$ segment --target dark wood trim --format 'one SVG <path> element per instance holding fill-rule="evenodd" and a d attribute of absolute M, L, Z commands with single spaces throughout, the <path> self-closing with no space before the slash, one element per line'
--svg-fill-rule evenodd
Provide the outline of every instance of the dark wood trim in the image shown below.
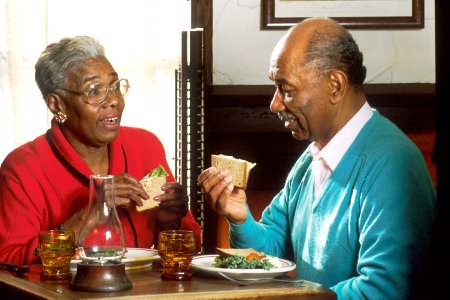
<path fill-rule="evenodd" d="M 389 17 L 366 17 L 362 16 L 352 17 L 333 17 L 331 12 L 325 12 L 328 16 L 334 19 L 340 23 L 345 27 L 351 29 L 411 29 L 424 28 L 424 0 L 412 0 L 412 16 L 408 17 L 399 16 Z M 275 17 L 275 0 L 261 0 L 261 28 L 264 30 L 285 30 L 305 19 L 305 17 Z"/>
<path fill-rule="evenodd" d="M 435 158 L 438 163 L 438 186 L 441 187 L 438 191 L 438 195 L 446 195 L 446 202 L 440 201 L 440 203 L 449 214 L 450 212 L 449 204 L 450 194 L 450 174 L 450 119 L 448 111 L 448 102 L 450 98 L 450 77 L 447 75 L 450 68 L 450 58 L 448 54 L 450 51 L 449 29 L 450 27 L 448 15 L 449 7 L 449 1 L 435 1 L 436 23 L 436 84 L 437 106 L 437 120 L 438 124 L 437 137 L 437 146 L 435 150 Z"/>
<path fill-rule="evenodd" d="M 213 20 L 213 0 L 191 0 L 193 4 L 192 5 L 191 9 L 195 11 L 195 27 L 193 22 L 191 21 L 192 28 L 199 28 L 203 28 L 203 51 L 204 79 L 206 85 L 211 85 L 213 81 L 212 80 L 212 71 L 213 55 L 212 50 Z"/>
<path fill-rule="evenodd" d="M 368 84 L 364 85 L 364 89 L 367 96 L 372 105 L 384 107 L 423 106 L 435 106 L 435 84 L 429 83 L 402 83 L 400 84 Z M 268 106 L 275 90 L 274 85 L 216 85 L 207 87 L 206 92 L 208 99 L 208 106 L 217 107 L 232 106 L 247 107 Z"/>
<path fill-rule="evenodd" d="M 450 77 L 447 75 L 450 68 L 450 42 L 449 38 L 450 30 L 450 23 L 448 15 L 450 9 L 450 5 L 449 1 L 443 0 L 435 0 L 435 23 L 436 75 L 437 121 L 436 144 L 434 153 L 434 157 L 437 167 L 437 197 L 438 195 L 437 210 L 438 218 L 436 228 L 434 251 L 433 259 L 431 264 L 435 275 L 431 279 L 435 285 L 443 285 L 447 284 L 447 280 L 442 277 L 437 275 L 441 270 L 450 268 L 450 263 L 447 257 L 450 250 L 448 239 L 448 228 L 450 228 L 450 123 L 450 118 L 448 108 L 448 104 L 450 97 Z M 440 298 L 437 294 L 434 298 Z"/>
<path fill-rule="evenodd" d="M 270 112 L 269 107 L 275 88 L 270 85 L 243 85 L 221 86 L 207 86 L 206 95 L 206 115 L 207 129 L 208 133 L 245 132 L 261 132 L 285 132 L 276 115 Z M 364 86 L 369 104 L 394 122 L 406 133 L 429 131 L 435 131 L 435 115 L 436 111 L 435 90 L 435 84 L 419 83 L 406 83 L 404 84 L 368 84 Z"/>

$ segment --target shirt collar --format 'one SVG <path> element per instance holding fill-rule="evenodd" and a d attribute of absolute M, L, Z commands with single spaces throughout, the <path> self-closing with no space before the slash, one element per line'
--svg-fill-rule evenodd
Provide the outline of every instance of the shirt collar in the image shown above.
<path fill-rule="evenodd" d="M 334 171 L 336 167 L 350 146 L 353 142 L 360 131 L 367 122 L 373 115 L 373 111 L 367 101 L 366 101 L 360 109 L 347 123 L 327 144 L 323 149 L 319 152 L 321 157 L 323 158 L 332 171 Z"/>

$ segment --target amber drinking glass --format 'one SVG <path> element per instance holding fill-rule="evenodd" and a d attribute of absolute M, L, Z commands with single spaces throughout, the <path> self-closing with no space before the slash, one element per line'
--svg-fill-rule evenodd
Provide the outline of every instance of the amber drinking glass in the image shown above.
<path fill-rule="evenodd" d="M 171 280 L 178 281 L 189 280 L 192 278 L 192 274 L 190 264 L 195 253 L 195 240 L 193 231 L 183 230 L 169 230 L 160 232 L 159 238 L 158 249 L 159 254 L 162 259 L 163 267 L 161 278 L 164 280 Z"/>
<path fill-rule="evenodd" d="M 39 241 L 38 246 L 35 251 L 35 254 L 41 258 L 42 266 L 41 279 L 46 280 L 62 280 L 71 279 L 72 275 L 70 269 L 70 262 L 75 252 L 75 237 L 73 231 L 49 230 L 39 232 Z"/>

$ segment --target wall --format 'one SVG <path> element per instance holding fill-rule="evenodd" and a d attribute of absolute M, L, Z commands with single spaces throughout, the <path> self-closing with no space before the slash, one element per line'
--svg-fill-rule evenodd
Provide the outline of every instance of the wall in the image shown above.
<path fill-rule="evenodd" d="M 162 0 L 135 0 L 126 2 L 119 0 L 0 0 L 0 134 L 2 141 L 0 148 L 0 163 L 11 150 L 45 132 L 49 126 L 51 117 L 34 80 L 34 65 L 40 54 L 48 43 L 59 41 L 63 37 L 77 35 L 90 35 L 98 39 L 105 48 L 106 54 L 120 76 L 128 78 L 131 86 L 130 92 L 126 99 L 126 107 L 122 119 L 122 125 L 141 127 L 156 133 L 165 146 L 167 159 L 174 172 L 175 140 L 175 107 L 174 70 L 178 68 L 181 48 L 181 31 L 190 29 L 190 2 L 183 0 L 172 1 Z"/>
<path fill-rule="evenodd" d="M 273 47 L 285 31 L 271 30 L 260 31 L 260 0 L 250 0 L 246 1 L 213 1 L 213 85 L 247 85 L 272 84 L 268 79 L 268 64 Z M 435 83 L 435 13 L 433 0 L 425 0 L 425 28 L 409 30 L 350 30 L 365 56 L 365 63 L 368 69 L 366 83 Z"/>

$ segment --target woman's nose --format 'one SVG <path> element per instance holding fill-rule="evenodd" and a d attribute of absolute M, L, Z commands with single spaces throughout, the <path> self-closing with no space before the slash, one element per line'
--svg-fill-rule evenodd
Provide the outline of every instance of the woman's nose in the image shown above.
<path fill-rule="evenodd" d="M 119 101 L 123 101 L 123 96 L 119 95 L 112 89 L 108 89 L 106 92 L 106 94 L 105 99 L 103 104 L 107 104 L 109 106 L 113 105 L 114 107 Z"/>
<path fill-rule="evenodd" d="M 270 110 L 275 113 L 282 111 L 286 108 L 285 107 L 283 103 L 283 96 L 281 92 L 277 89 L 274 94 L 270 104 Z"/>

